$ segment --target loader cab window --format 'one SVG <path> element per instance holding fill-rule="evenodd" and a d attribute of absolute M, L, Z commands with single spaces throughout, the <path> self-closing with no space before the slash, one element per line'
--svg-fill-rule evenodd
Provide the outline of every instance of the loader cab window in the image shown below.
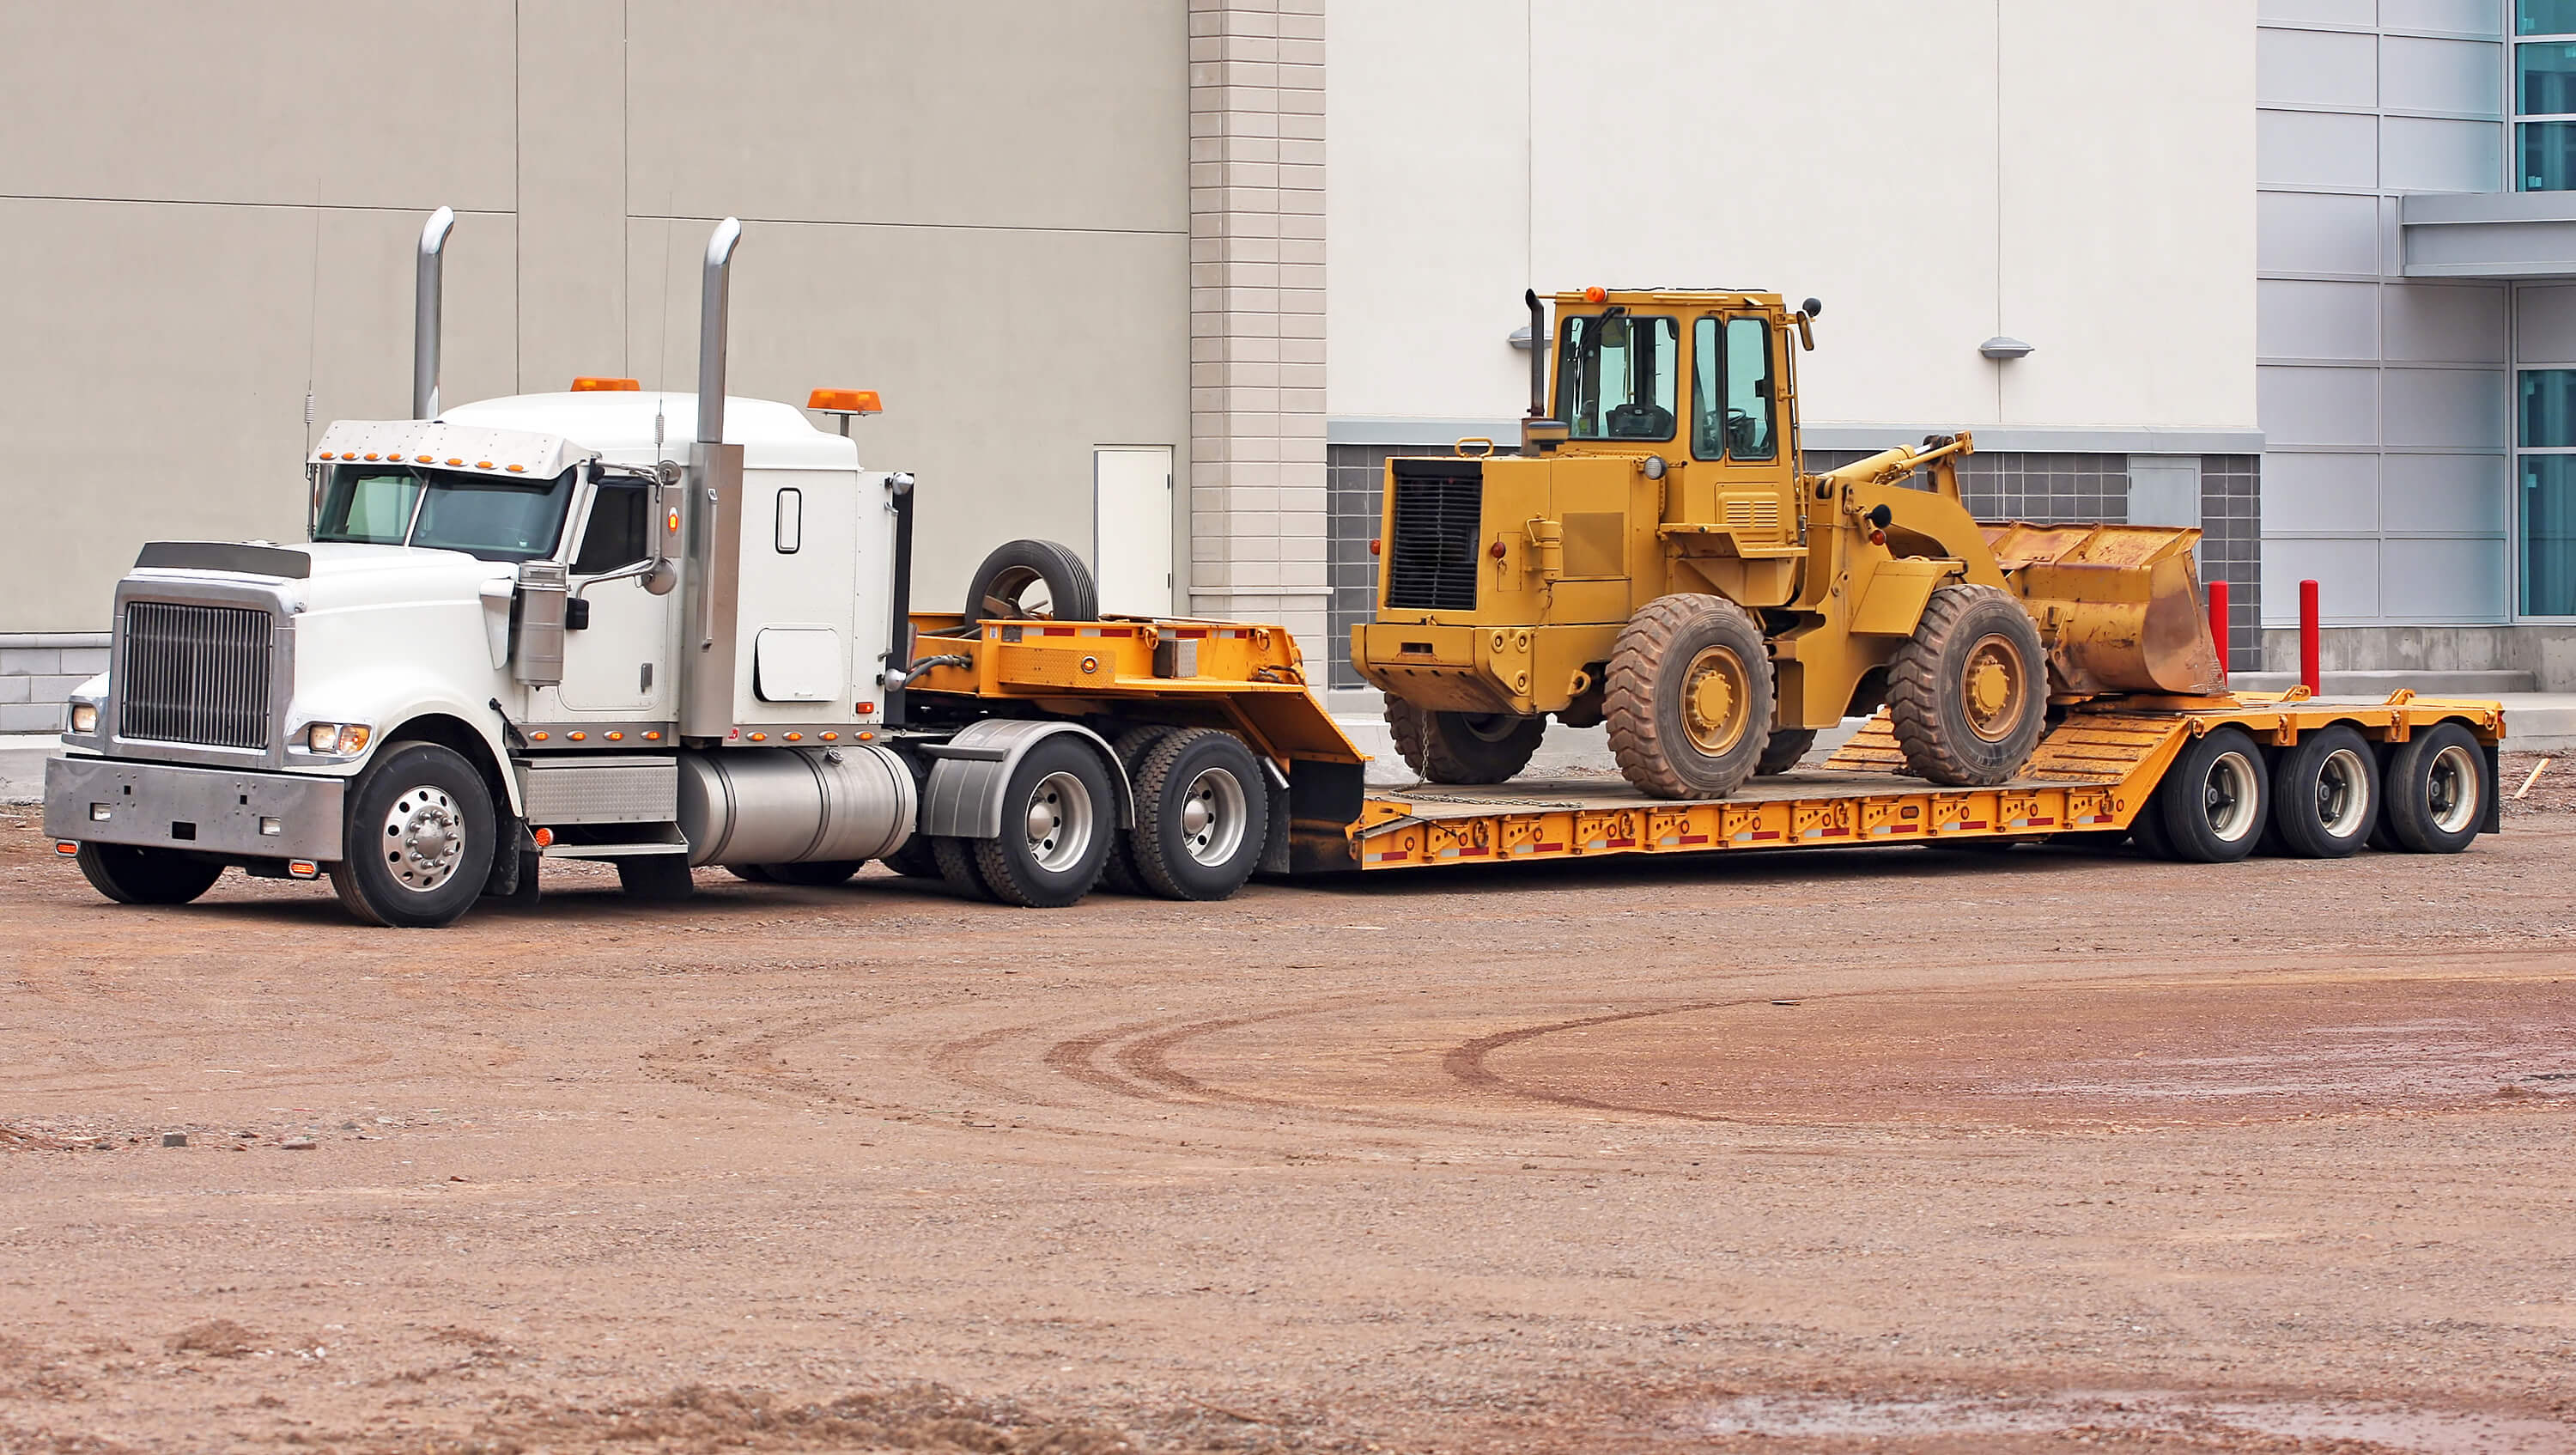
<path fill-rule="evenodd" d="M 1615 310 L 1601 315 L 1568 317 L 1562 324 L 1555 409 L 1574 439 L 1654 442 L 1673 439 L 1679 353 L 1678 324 L 1670 317 L 1639 318 Z"/>
<path fill-rule="evenodd" d="M 599 485 L 570 574 L 577 576 L 598 575 L 647 559 L 650 503 L 648 486 L 642 482 L 607 480 Z"/>
<path fill-rule="evenodd" d="M 1694 328 L 1693 407 L 1693 454 L 1705 460 L 1729 458 L 1739 462 L 1767 462 L 1777 459 L 1775 385 L 1772 367 L 1771 330 L 1765 319 L 1741 318 L 1700 318 Z"/>
<path fill-rule="evenodd" d="M 561 536 L 575 476 L 573 469 L 547 480 L 458 473 L 429 468 L 342 465 L 334 468 L 313 535 L 315 542 L 399 544 L 459 551 L 487 561 L 515 562 L 551 555 Z"/>

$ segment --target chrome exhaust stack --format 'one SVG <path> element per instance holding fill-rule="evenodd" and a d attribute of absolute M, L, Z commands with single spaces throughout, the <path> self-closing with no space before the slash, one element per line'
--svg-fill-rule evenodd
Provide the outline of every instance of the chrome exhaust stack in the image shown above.
<path fill-rule="evenodd" d="M 679 715 L 681 737 L 711 743 L 724 741 L 732 730 L 737 682 L 737 621 L 742 501 L 743 449 L 723 444 L 730 259 L 742 233 L 738 219 L 727 217 L 716 226 L 708 242 L 703 263 L 696 429 L 687 473 L 688 519 Z"/>
<path fill-rule="evenodd" d="M 443 248 L 456 219 L 451 208 L 442 205 L 431 215 L 420 234 L 416 270 L 415 337 L 412 418 L 432 420 L 438 416 L 442 297 Z"/>

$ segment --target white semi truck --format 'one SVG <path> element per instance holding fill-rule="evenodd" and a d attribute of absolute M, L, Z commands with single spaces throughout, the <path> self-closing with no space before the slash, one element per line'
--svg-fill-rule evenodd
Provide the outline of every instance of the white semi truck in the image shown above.
<path fill-rule="evenodd" d="M 910 476 L 862 468 L 847 419 L 876 409 L 873 393 L 819 389 L 808 407 L 843 416 L 840 434 L 818 428 L 794 406 L 725 396 L 728 268 L 740 225 L 721 222 L 705 252 L 697 394 L 646 393 L 627 380 L 576 380 L 574 391 L 439 407 L 440 259 L 453 214 L 441 208 L 423 231 L 418 261 L 413 419 L 332 423 L 310 455 L 310 540 L 299 545 L 155 542 L 116 588 L 111 670 L 79 688 L 46 787 L 47 830 L 99 891 L 118 902 L 185 903 L 233 866 L 261 876 L 329 879 L 352 914 L 386 926 L 443 926 L 487 896 L 533 896 L 545 856 L 613 861 L 629 894 L 668 898 L 689 892 L 692 865 L 724 865 L 749 878 L 832 884 L 874 858 L 1021 905 L 1071 903 L 1101 878 L 1181 896 L 1223 897 L 1281 845 L 1290 762 L 1229 731 L 1203 691 L 1168 704 L 1150 681 L 1112 697 L 949 694 L 907 713 L 915 633 L 909 614 Z M 1098 615 L 1083 563 L 1063 548 L 1024 540 L 997 549 L 947 630 L 977 636 L 980 616 L 1055 623 Z M 1315 709 L 1303 734 L 1345 765 L 1355 798 L 1359 757 Z M 1283 632 L 1267 691 L 1303 681 Z M 1151 622 L 1103 629 L 1154 637 Z"/>

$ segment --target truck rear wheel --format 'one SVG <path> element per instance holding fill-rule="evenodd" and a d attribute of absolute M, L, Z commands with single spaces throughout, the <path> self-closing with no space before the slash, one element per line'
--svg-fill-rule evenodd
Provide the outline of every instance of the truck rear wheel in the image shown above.
<path fill-rule="evenodd" d="M 965 899 L 990 902 L 995 897 L 985 882 L 977 865 L 973 841 L 952 836 L 937 836 L 931 839 L 933 860 L 939 878 L 950 888 Z"/>
<path fill-rule="evenodd" d="M 2014 596 L 1998 587 L 1953 584 L 1934 591 L 1914 632 L 1890 662 L 1888 700 L 1893 729 L 1910 772 L 1931 782 L 1955 786 L 1990 786 L 2008 781 L 2026 764 L 2045 727 L 2047 684 L 2044 650 L 2035 622 Z"/>
<path fill-rule="evenodd" d="M 75 859 L 84 876 L 99 893 L 117 904 L 179 906 L 200 897 L 220 877 L 223 866 L 176 851 L 136 846 L 83 843 Z"/>
<path fill-rule="evenodd" d="M 1028 907 L 1060 907 L 1076 903 L 1097 884 L 1117 827 L 1117 788 L 1100 756 L 1078 736 L 1060 733 L 1033 746 L 1014 769 L 1004 799 L 1000 836 L 971 841 L 972 856 L 984 886 L 1001 902 Z"/>
<path fill-rule="evenodd" d="M 1150 892 L 1137 871 L 1136 849 L 1132 832 L 1112 834 L 1112 850 L 1104 865 L 1102 885 L 1114 892 L 1139 895 Z M 1119 761 L 1131 785 L 1135 784 L 1147 753 L 1176 730 L 1166 725 L 1142 725 L 1128 728 L 1111 742 L 1111 751 Z M 1138 800 L 1139 820 L 1144 815 L 1141 793 Z"/>
<path fill-rule="evenodd" d="M 2371 834 L 2382 808 L 2376 756 L 2370 743 L 2349 725 L 2334 725 L 2308 734 L 2278 757 L 2271 774 L 2273 835 L 2277 851 L 2304 858 L 2337 858 L 2354 854 Z"/>
<path fill-rule="evenodd" d="M 398 928 L 439 928 L 456 921 L 474 905 L 488 879 L 497 838 L 497 819 L 487 786 L 478 770 L 456 751 L 436 743 L 408 742 L 391 748 L 364 772 L 347 799 L 343 860 L 329 869 L 333 885 L 344 906 L 361 921 Z"/>
<path fill-rule="evenodd" d="M 1770 741 L 1773 712 L 1773 675 L 1760 625 L 1741 606 L 1719 596 L 1678 594 L 1660 597 L 1641 608 L 1621 632 L 1608 667 L 1605 713 L 1608 739 L 1624 775 L 1640 791 L 1661 798 L 1724 797 L 1755 772 Z"/>
<path fill-rule="evenodd" d="M 2161 814 L 2160 826 L 2170 857 L 2187 862 L 2216 863 L 2239 861 L 2251 854 L 2261 838 L 2269 812 L 2268 775 L 2263 755 L 2251 736 L 2239 728 L 2225 726 L 2187 743 L 2163 778 L 2146 811 Z"/>
<path fill-rule="evenodd" d="M 1221 730 L 1199 728 L 1172 732 L 1146 754 L 1135 780 L 1136 824 L 1132 841 L 1135 870 L 1152 893 L 1168 899 L 1219 900 L 1229 897 L 1248 879 L 1261 857 L 1268 833 L 1268 797 L 1259 763 L 1239 738 Z"/>
<path fill-rule="evenodd" d="M 1099 615 L 1097 588 L 1091 572 L 1079 556 L 1066 547 L 1051 541 L 1024 539 L 1005 543 L 987 556 L 972 576 L 963 615 L 969 625 L 984 620 L 1092 620 Z"/>
<path fill-rule="evenodd" d="M 929 879 L 941 877 L 935 851 L 928 836 L 916 832 L 880 861 L 897 874 L 909 878 Z"/>
<path fill-rule="evenodd" d="M 1543 739 L 1547 720 L 1504 713 L 1478 714 L 1433 710 L 1390 696 L 1385 714 L 1396 749 L 1412 770 L 1428 783 L 1489 784 L 1507 781 L 1525 768 Z"/>
<path fill-rule="evenodd" d="M 2391 751 L 2386 765 L 2384 806 L 2389 834 L 2403 850 L 2419 853 L 2457 853 L 2477 837 L 2492 786 L 2487 779 L 2484 754 L 2474 736 L 2458 723 L 2444 723 L 2414 735 Z"/>
<path fill-rule="evenodd" d="M 1791 771 L 1812 748 L 1818 734 L 1816 729 L 1782 729 L 1771 732 L 1755 768 L 1755 776 L 1774 776 Z"/>

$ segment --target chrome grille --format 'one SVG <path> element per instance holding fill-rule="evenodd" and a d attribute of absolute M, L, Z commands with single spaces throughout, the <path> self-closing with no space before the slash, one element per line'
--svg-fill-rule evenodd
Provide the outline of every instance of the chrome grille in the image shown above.
<path fill-rule="evenodd" d="M 114 682 L 120 737 L 230 748 L 265 749 L 269 744 L 271 616 L 261 609 L 134 601 L 127 603 L 121 664 Z"/>

